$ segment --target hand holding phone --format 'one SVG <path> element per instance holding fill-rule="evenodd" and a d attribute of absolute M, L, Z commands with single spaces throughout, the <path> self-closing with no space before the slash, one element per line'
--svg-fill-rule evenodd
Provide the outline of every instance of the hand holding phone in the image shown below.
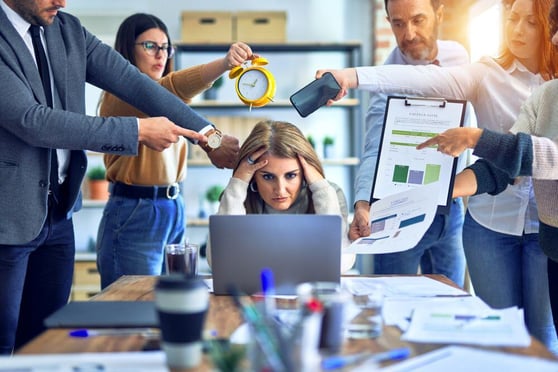
<path fill-rule="evenodd" d="M 341 87 L 330 72 L 325 72 L 321 78 L 313 81 L 290 96 L 290 101 L 299 114 L 303 117 L 306 117 L 315 111 L 320 107 L 326 104 L 328 100 L 335 98 L 341 89 Z"/>

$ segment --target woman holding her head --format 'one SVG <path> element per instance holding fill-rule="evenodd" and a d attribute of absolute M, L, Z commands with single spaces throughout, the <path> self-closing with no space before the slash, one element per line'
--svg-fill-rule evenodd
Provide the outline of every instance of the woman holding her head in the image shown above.
<path fill-rule="evenodd" d="M 343 88 L 336 100 L 345 95 L 348 88 L 357 88 L 375 92 L 469 100 L 474 107 L 479 126 L 501 133 L 508 132 L 517 118 L 521 105 L 544 81 L 554 78 L 558 73 L 558 54 L 550 41 L 550 28 L 548 17 L 552 0 L 509 0 L 504 2 L 506 6 L 505 31 L 505 46 L 499 58 L 485 57 L 472 64 L 455 67 L 417 66 L 396 66 L 362 67 L 333 71 L 334 75 Z M 516 306 L 524 309 L 526 323 L 530 332 L 554 351 L 558 353 L 558 344 L 551 314 L 548 294 L 547 260 L 539 245 L 537 208 L 530 178 L 523 178 L 520 182 L 509 186 L 499 195 L 479 195 L 469 198 L 463 230 L 463 241 L 467 263 L 475 293 L 493 308 Z M 317 74 L 319 78 L 326 70 L 320 70 Z"/>
<path fill-rule="evenodd" d="M 185 234 L 185 223 L 184 200 L 180 192 L 179 183 L 186 179 L 187 143 L 182 137 L 178 142 L 161 152 L 155 152 L 140 144 L 137 156 L 104 155 L 108 179 L 111 183 L 111 195 L 105 207 L 97 238 L 97 264 L 101 277 L 101 287 L 104 288 L 123 275 L 160 275 L 164 267 L 164 245 L 181 242 Z M 158 18 L 149 14 L 138 13 L 126 18 L 120 26 L 116 36 L 115 49 L 140 70 L 188 103 L 195 96 L 211 86 L 214 81 L 227 70 L 253 57 L 251 49 L 246 44 L 236 43 L 231 46 L 225 57 L 200 65 L 173 72 L 171 60 L 174 50 L 165 24 Z M 108 92 L 104 92 L 100 104 L 100 116 L 130 116 L 145 117 L 145 115 Z M 225 135 L 222 139 L 223 143 L 233 141 L 238 149 L 238 139 Z M 211 149 L 204 148 L 213 162 Z"/>
<path fill-rule="evenodd" d="M 347 237 L 347 225 L 348 209 L 343 191 L 335 184 L 326 180 L 321 163 L 314 149 L 300 130 L 294 124 L 278 121 L 263 121 L 257 123 L 241 147 L 239 157 L 230 180 L 222 195 L 218 213 L 222 215 L 267 214 L 317 214 L 338 215 L 342 216 L 343 240 L 343 248 L 350 244 Z M 345 272 L 353 266 L 355 258 L 353 254 L 342 254 L 341 272 Z M 211 265 L 210 244 L 206 247 L 208 260 Z"/>

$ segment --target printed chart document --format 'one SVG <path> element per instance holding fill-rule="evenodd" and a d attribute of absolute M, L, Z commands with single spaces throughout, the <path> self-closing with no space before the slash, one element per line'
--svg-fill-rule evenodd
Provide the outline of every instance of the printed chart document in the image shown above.
<path fill-rule="evenodd" d="M 437 201 L 438 189 L 437 185 L 426 185 L 417 188 L 409 189 L 397 194 L 393 194 L 375 202 L 371 205 L 370 214 L 371 235 L 357 239 L 346 249 L 346 253 L 369 254 L 374 254 L 398 252 L 410 249 L 416 246 L 432 223 L 437 210 Z"/>
<path fill-rule="evenodd" d="M 414 98 L 389 96 L 387 101 L 385 118 L 370 201 L 371 203 L 402 191 L 416 188 L 423 185 L 437 184 L 439 189 L 437 196 L 438 212 L 443 213 L 448 213 L 450 208 L 455 171 L 457 164 L 457 158 L 442 154 L 432 147 L 417 151 L 416 146 L 428 139 L 449 129 L 462 126 L 466 107 L 466 101 L 440 99 L 434 98 Z"/>
<path fill-rule="evenodd" d="M 444 306 L 418 306 L 413 311 L 411 322 L 407 330 L 400 339 L 413 342 L 464 344 L 491 346 L 525 347 L 529 345 L 531 340 L 523 320 L 523 312 L 515 307 L 498 310 L 494 309 L 479 311 L 472 311 L 458 304 L 448 304 Z"/>
<path fill-rule="evenodd" d="M 429 306 L 433 308 L 438 308 L 444 306 L 453 306 L 467 312 L 482 312 L 489 311 L 490 307 L 479 298 L 471 295 L 463 290 L 424 276 L 387 276 L 385 277 L 341 277 L 341 285 L 353 294 L 365 293 L 370 284 L 379 283 L 383 285 L 385 295 L 382 313 L 384 317 L 385 324 L 397 326 L 403 331 L 408 329 L 414 308 L 421 306 Z"/>

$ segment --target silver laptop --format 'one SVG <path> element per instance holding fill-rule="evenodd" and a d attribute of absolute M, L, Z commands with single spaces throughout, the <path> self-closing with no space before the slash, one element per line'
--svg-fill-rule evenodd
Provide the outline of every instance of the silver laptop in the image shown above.
<path fill-rule="evenodd" d="M 244 293 L 251 294 L 261 291 L 260 275 L 262 268 L 270 268 L 274 275 L 276 293 L 286 295 L 295 294 L 297 285 L 303 282 L 325 281 L 340 282 L 340 273 L 342 221 L 340 216 L 308 214 L 299 215 L 273 214 L 259 215 L 212 215 L 209 219 L 209 225 L 212 261 L 212 270 L 214 293 L 218 295 L 229 294 L 231 286 Z"/>

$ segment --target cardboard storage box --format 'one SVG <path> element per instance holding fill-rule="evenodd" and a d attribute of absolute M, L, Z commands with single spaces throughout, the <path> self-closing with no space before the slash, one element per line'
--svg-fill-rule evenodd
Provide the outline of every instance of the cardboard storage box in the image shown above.
<path fill-rule="evenodd" d="M 236 31 L 235 40 L 250 43 L 282 43 L 286 42 L 286 12 L 274 11 L 269 12 L 238 12 L 236 15 Z"/>
<path fill-rule="evenodd" d="M 231 12 L 214 12 L 206 11 L 202 12 L 196 11 L 183 11 L 182 16 L 181 41 L 187 43 L 233 43 L 233 16 Z"/>

